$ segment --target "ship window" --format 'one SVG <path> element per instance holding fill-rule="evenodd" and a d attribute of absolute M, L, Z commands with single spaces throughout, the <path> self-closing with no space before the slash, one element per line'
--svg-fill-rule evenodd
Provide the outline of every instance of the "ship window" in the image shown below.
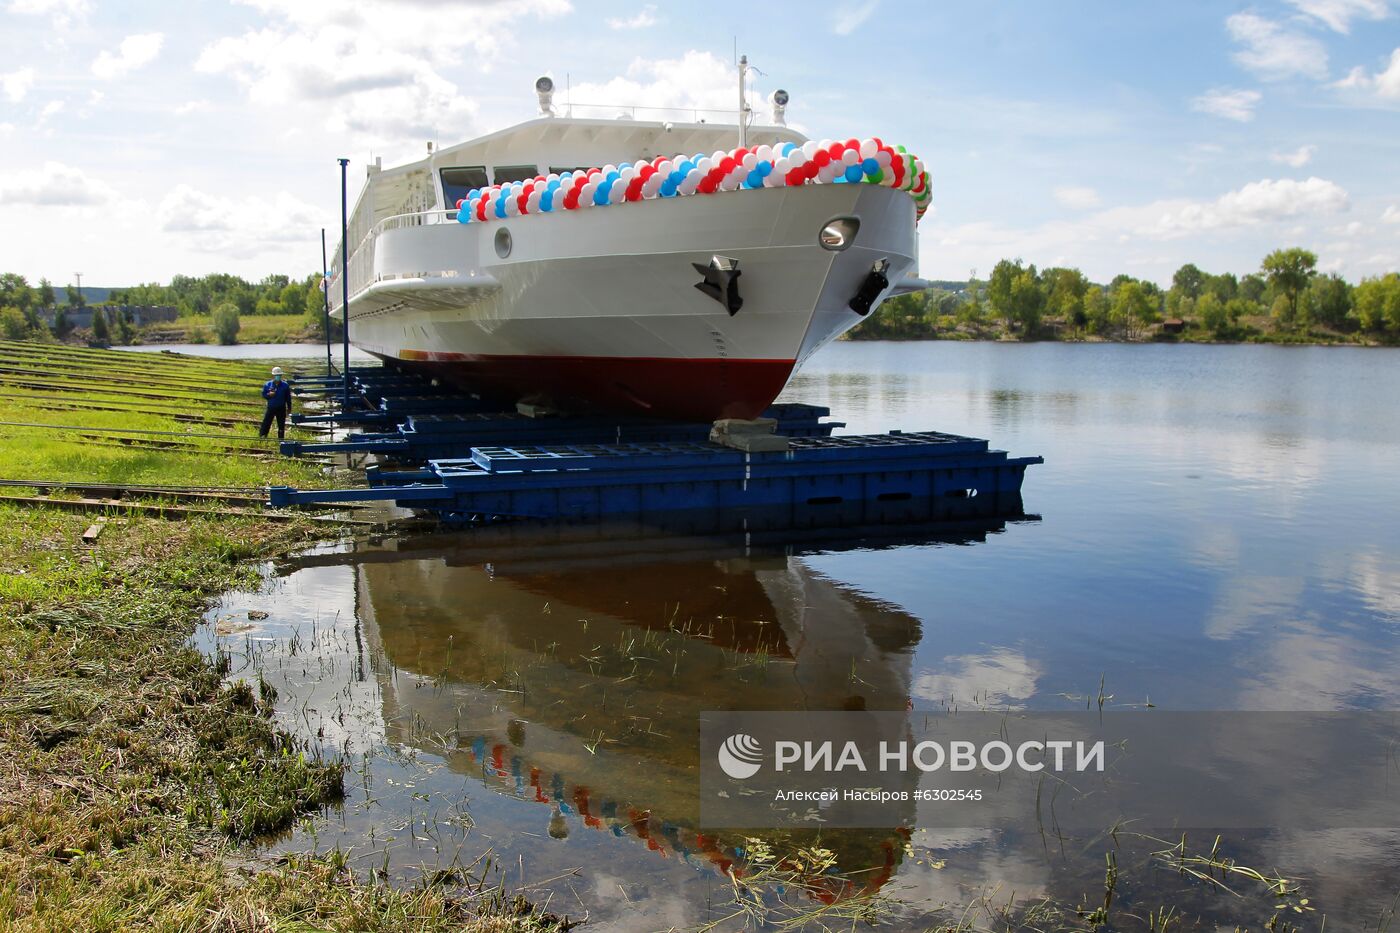
<path fill-rule="evenodd" d="M 455 209 L 457 201 L 465 197 L 471 190 L 487 187 L 488 181 L 485 166 L 443 167 L 440 172 L 444 196 L 444 207 L 450 211 L 449 218 L 455 218 Z"/>
<path fill-rule="evenodd" d="M 537 165 L 512 165 L 510 166 L 497 166 L 494 170 L 494 183 L 498 185 L 513 182 L 531 180 L 539 174 Z"/>
<path fill-rule="evenodd" d="M 588 172 L 590 167 L 582 166 L 561 167 L 555 166 L 550 166 L 550 172 L 561 175 L 567 172 Z"/>

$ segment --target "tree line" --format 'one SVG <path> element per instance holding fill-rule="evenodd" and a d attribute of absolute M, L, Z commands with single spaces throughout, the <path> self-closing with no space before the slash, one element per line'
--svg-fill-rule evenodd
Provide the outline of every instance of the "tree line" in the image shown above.
<path fill-rule="evenodd" d="M 1227 341 L 1251 339 L 1306 340 L 1371 340 L 1390 343 L 1400 338 L 1400 273 L 1371 277 L 1353 285 L 1338 275 L 1317 272 L 1317 255 L 1303 248 L 1274 250 L 1263 259 L 1258 271 L 1238 277 L 1232 273 L 1211 274 L 1190 263 L 1180 266 L 1166 290 L 1153 282 L 1121 274 L 1106 284 L 1093 283 L 1077 268 L 1053 267 L 1040 270 L 1017 259 L 998 262 L 985 282 L 973 275 L 965 286 L 936 288 L 889 299 L 850 336 L 854 339 L 907 339 L 1009 337 L 1017 339 L 1080 339 L 1091 336 L 1128 340 L 1179 332 L 1193 338 Z"/>
<path fill-rule="evenodd" d="M 220 342 L 233 343 L 239 328 L 239 317 L 257 315 L 302 315 L 310 335 L 323 336 L 323 303 L 319 272 L 297 280 L 281 274 L 269 275 L 255 283 L 227 273 L 214 273 L 200 277 L 176 275 L 169 284 L 151 283 L 111 290 L 106 301 L 93 306 L 91 341 L 130 343 L 137 335 L 128 309 L 135 307 L 175 307 L 178 317 L 209 316 Z M 89 307 L 81 291 L 69 285 L 64 290 L 64 301 L 60 303 L 53 284 L 42 277 L 35 286 L 19 273 L 0 273 L 0 335 L 7 339 L 66 340 L 74 331 L 69 313 Z"/>

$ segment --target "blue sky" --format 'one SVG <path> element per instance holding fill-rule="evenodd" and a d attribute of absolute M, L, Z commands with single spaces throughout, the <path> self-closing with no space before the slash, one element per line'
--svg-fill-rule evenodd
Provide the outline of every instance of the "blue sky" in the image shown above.
<path fill-rule="evenodd" d="M 304 273 L 319 264 L 319 227 L 338 225 L 337 155 L 352 157 L 352 198 L 371 153 L 395 161 L 418 156 L 429 137 L 445 145 L 534 116 L 533 77 L 548 71 L 580 103 L 727 108 L 735 97 L 732 57 L 736 44 L 760 70 L 758 91 L 790 90 L 789 121 L 815 138 L 877 135 L 918 152 L 933 173 L 934 208 L 921 223 L 921 273 L 932 278 L 962 278 L 1005 257 L 1079 266 L 1099 281 L 1123 272 L 1164 282 L 1183 261 L 1244 274 L 1276 245 L 1303 245 L 1319 252 L 1322 266 L 1356 278 L 1400 266 L 1400 0 L 1277 0 L 1255 3 L 1014 2 L 966 4 L 871 2 L 845 5 L 452 0 L 254 0 L 172 3 L 89 0 L 0 0 L 0 269 L 109 286 L 211 271 Z"/>

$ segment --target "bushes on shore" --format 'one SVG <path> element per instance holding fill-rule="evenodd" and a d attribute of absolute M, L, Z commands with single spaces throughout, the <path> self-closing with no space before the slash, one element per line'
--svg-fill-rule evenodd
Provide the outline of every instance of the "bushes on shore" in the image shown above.
<path fill-rule="evenodd" d="M 1105 285 L 1093 283 L 1079 269 L 1056 267 L 1040 270 L 1017 259 L 1000 261 L 985 282 L 974 277 L 965 283 L 940 283 L 940 287 L 889 299 L 851 335 L 851 339 L 1104 339 L 1133 340 L 1162 338 L 1229 341 L 1254 340 L 1353 342 L 1392 342 L 1400 340 L 1400 273 L 1368 278 L 1354 286 L 1338 275 L 1317 273 L 1317 255 L 1299 248 L 1279 249 L 1265 257 L 1258 272 L 1239 277 L 1231 273 L 1211 274 L 1190 263 L 1178 268 L 1167 290 L 1152 282 L 1121 274 Z"/>

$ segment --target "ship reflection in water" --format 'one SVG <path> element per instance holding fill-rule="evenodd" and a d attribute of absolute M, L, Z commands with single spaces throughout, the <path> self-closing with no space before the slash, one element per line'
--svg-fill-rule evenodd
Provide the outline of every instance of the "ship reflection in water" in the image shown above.
<path fill-rule="evenodd" d="M 998 521 L 883 530 L 878 534 L 805 532 L 807 542 L 770 547 L 753 535 L 697 537 L 628 536 L 604 529 L 518 530 L 394 539 L 291 560 L 267 592 L 230 594 L 210 616 L 226 620 L 211 641 L 234 656 L 234 669 L 277 688 L 283 722 L 350 760 L 347 806 L 324 827 L 304 829 L 272 844 L 277 851 L 336 845 L 403 876 L 470 864 L 489 848 L 508 884 L 538 880 L 557 896 L 550 909 L 598 919 L 622 908 L 611 901 L 651 899 L 649 924 L 689 926 L 719 912 L 731 879 L 749 874 L 744 834 L 698 831 L 698 711 L 710 709 L 795 710 L 904 710 L 910 708 L 913 654 L 923 629 L 911 614 L 811 570 L 804 554 L 918 544 L 968 545 L 1004 528 Z M 905 858 L 913 803 L 881 829 L 766 835 L 775 848 L 820 844 L 834 862 L 806 881 L 808 899 L 831 902 L 884 888 Z M 256 632 L 227 622 L 251 608 L 271 613 Z"/>

